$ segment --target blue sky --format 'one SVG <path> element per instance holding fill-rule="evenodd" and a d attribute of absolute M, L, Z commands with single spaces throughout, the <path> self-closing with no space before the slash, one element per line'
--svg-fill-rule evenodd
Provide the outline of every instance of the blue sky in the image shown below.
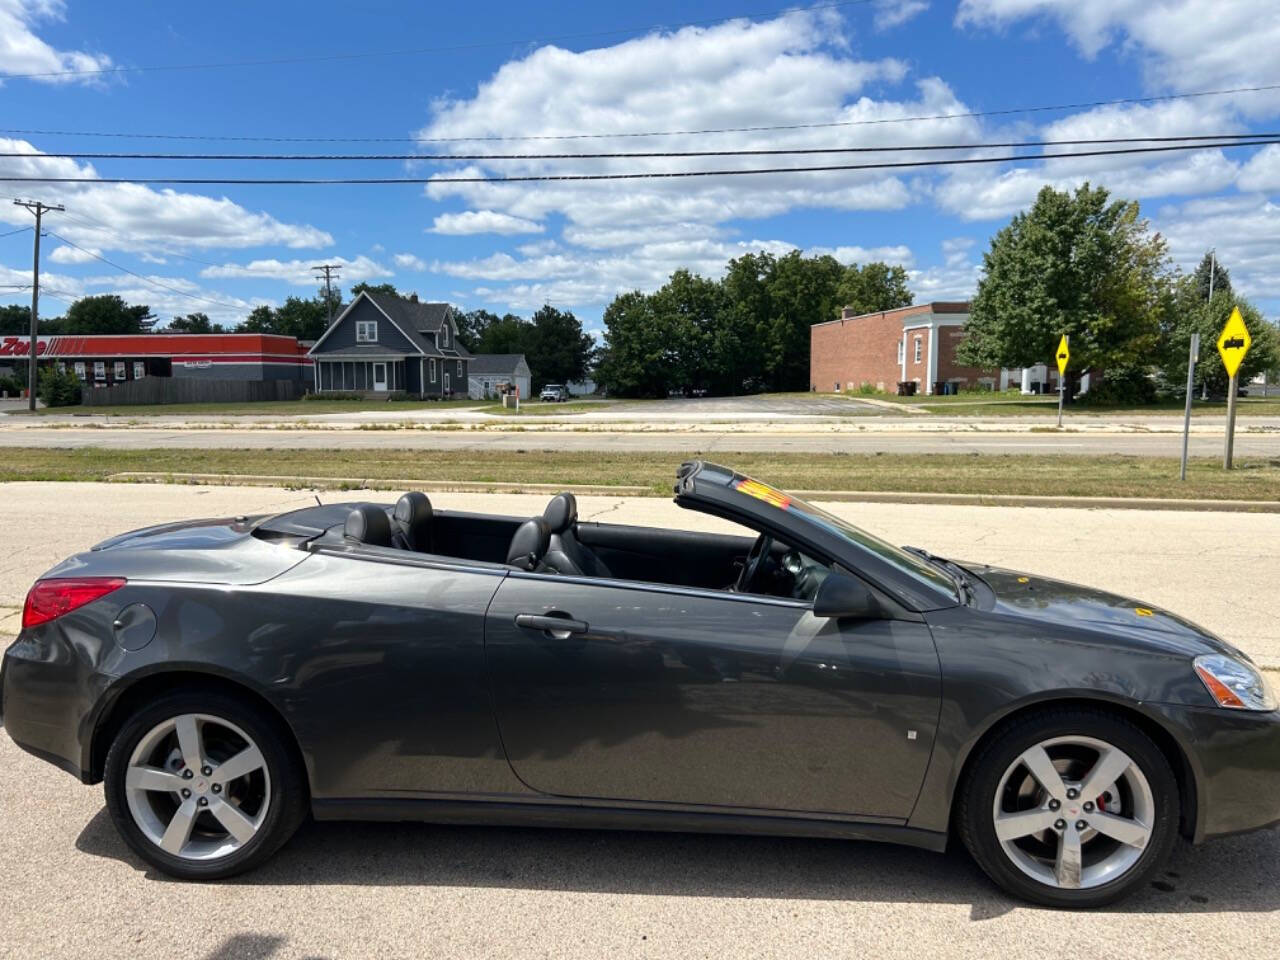
<path fill-rule="evenodd" d="M 428 153 L 438 146 L 405 142 L 287 143 L 115 138 L 8 132 L 22 129 L 263 137 L 449 137 L 468 152 L 758 148 L 965 143 L 994 140 L 1245 132 L 1276 129 L 1280 90 L 1129 105 L 903 123 L 901 118 L 1280 84 L 1280 7 L 1271 0 L 926 0 L 876 0 L 784 9 L 759 2 L 653 2 L 643 5 L 489 3 L 485 5 L 223 3 L 216 5 L 0 0 L 0 153 L 0 171 L 43 176 L 365 176 L 642 170 L 763 165 L 761 159 L 306 163 L 73 160 L 40 156 L 61 150 Z M 198 309 L 233 323 L 256 304 L 314 292 L 311 264 L 342 262 L 344 284 L 367 278 L 470 308 L 528 312 L 544 302 L 575 310 L 591 329 L 615 292 L 654 288 L 681 265 L 714 276 L 728 258 L 750 250 L 829 252 L 848 262 L 883 259 L 906 265 L 919 300 L 971 294 L 987 240 L 1047 182 L 1063 188 L 1089 179 L 1137 200 L 1184 267 L 1215 246 L 1239 288 L 1274 317 L 1280 309 L 1280 146 L 1233 150 L 943 169 L 592 183 L 174 187 L 100 184 L 1 184 L 3 197 L 36 197 L 68 207 L 47 220 L 50 231 L 146 278 L 132 277 L 49 235 L 42 258 L 46 316 L 83 293 L 113 292 L 150 305 L 161 320 Z M 0 302 L 29 300 L 31 232 L 0 238 Z M 328 57 L 345 59 L 87 75 L 64 71 Z M 823 123 L 806 129 L 622 138 L 617 134 Z M 0 234 L 27 225 L 30 215 L 0 201 Z M 562 136 L 609 133 L 599 139 L 492 142 L 494 136 Z"/>

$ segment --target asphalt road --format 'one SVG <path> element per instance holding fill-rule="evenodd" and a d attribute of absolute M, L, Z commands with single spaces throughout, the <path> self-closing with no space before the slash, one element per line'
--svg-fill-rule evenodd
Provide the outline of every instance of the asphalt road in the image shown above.
<path fill-rule="evenodd" d="M 74 448 L 103 447 L 206 449 L 300 449 L 545 450 L 671 452 L 828 452 L 1056 454 L 1093 455 L 1116 454 L 1177 458 L 1181 449 L 1181 436 L 1173 433 L 1104 432 L 1050 433 L 966 427 L 946 431 L 913 429 L 903 431 L 814 428 L 802 430 L 718 430 L 714 429 L 610 431 L 606 429 L 531 430 L 317 429 L 161 429 L 150 427 L 93 429 L 77 428 L 0 428 L 0 447 Z M 1252 432 L 1240 427 L 1234 444 L 1237 457 L 1280 456 L 1280 430 Z M 1189 452 L 1193 456 L 1221 456 L 1223 441 L 1220 433 L 1192 433 Z"/>
<path fill-rule="evenodd" d="M 1262 956 L 1275 936 L 1280 900 L 1280 830 L 1180 848 L 1167 873 L 1122 906 L 1084 916 L 1026 907 L 998 893 L 961 852 L 940 855 L 867 843 L 760 838 L 381 824 L 308 824 L 266 868 L 236 881 L 207 886 L 170 881 L 146 869 L 117 839 L 98 787 L 85 787 L 0 737 L 0 957 L 189 958 L 454 957 L 857 957 L 1034 958 L 1060 952 L 1099 958 Z M 1280 598 L 1270 589 L 1235 590 L 1242 572 L 1256 567 L 1254 544 L 1276 543 L 1280 515 L 841 504 L 830 508 L 900 542 L 922 543 L 939 551 L 1103 585 L 1170 606 L 1260 654 L 1279 651 Z M 30 483 L 0 485 L 0 521 L 8 533 L 0 573 L 0 631 L 32 578 L 61 557 L 122 529 L 175 518 L 276 510 L 311 502 L 309 493 L 263 488 Z M 581 498 L 582 516 L 626 522 L 718 526 L 661 499 Z M 441 493 L 436 506 L 520 514 L 541 510 L 543 497 Z"/>

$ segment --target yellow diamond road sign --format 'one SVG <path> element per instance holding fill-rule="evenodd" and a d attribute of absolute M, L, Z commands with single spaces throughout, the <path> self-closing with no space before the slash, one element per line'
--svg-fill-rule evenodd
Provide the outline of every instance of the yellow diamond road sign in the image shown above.
<path fill-rule="evenodd" d="M 1235 306 L 1217 341 L 1217 346 L 1228 375 L 1234 377 L 1250 347 L 1252 341 L 1239 309 Z"/>
<path fill-rule="evenodd" d="M 1068 339 L 1066 335 L 1063 335 L 1056 353 L 1057 364 L 1060 376 L 1064 375 L 1067 367 L 1070 355 L 1068 345 Z"/>

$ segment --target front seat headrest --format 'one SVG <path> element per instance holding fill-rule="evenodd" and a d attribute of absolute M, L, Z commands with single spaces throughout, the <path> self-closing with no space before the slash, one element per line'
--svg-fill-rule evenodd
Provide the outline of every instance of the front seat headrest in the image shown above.
<path fill-rule="evenodd" d="M 543 517 L 552 533 L 557 534 L 573 528 L 577 522 L 577 511 L 576 498 L 572 493 L 564 492 L 554 497 L 544 511 Z"/>
<path fill-rule="evenodd" d="M 548 550 L 550 538 L 550 531 L 545 521 L 539 516 L 521 523 L 513 536 L 508 550 L 507 563 L 524 571 L 534 571 L 540 565 Z"/>
<path fill-rule="evenodd" d="M 376 546 L 391 546 L 391 527 L 385 508 L 367 504 L 356 507 L 349 512 L 344 525 L 344 537 L 348 540 Z"/>
<path fill-rule="evenodd" d="M 402 538 L 407 549 L 423 552 L 428 552 L 433 514 L 433 510 L 427 495 L 418 491 L 411 491 L 401 496 L 395 505 L 392 519 L 398 536 Z"/>

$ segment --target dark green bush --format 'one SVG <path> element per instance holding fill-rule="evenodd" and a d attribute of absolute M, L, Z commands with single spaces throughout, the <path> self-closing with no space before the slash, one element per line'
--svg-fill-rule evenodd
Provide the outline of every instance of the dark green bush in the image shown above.
<path fill-rule="evenodd" d="M 39 371 L 38 390 L 39 399 L 48 407 L 70 406 L 81 404 L 81 385 L 79 379 L 70 371 L 60 371 L 54 366 Z"/>
<path fill-rule="evenodd" d="M 1088 392 L 1076 398 L 1078 403 L 1089 405 L 1137 405 L 1153 403 L 1157 398 L 1157 391 L 1154 381 L 1144 372 L 1135 371 L 1109 375 L 1104 375 L 1100 381 L 1092 383 Z"/>

